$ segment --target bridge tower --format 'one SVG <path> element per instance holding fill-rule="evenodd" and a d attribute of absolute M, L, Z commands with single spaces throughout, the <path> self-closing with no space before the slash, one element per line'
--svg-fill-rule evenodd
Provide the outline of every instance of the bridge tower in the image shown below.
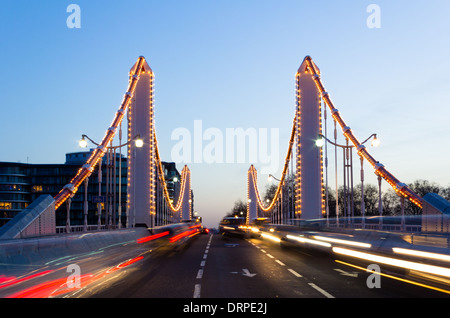
<path fill-rule="evenodd" d="M 322 132 L 322 121 L 321 100 L 319 91 L 315 83 L 313 72 L 309 68 L 306 57 L 303 61 L 296 74 L 296 120 L 294 124 L 296 132 L 296 156 L 295 160 L 296 164 L 295 175 L 295 212 L 297 218 L 306 219 L 310 219 L 321 218 L 325 210 L 323 176 L 323 157 L 322 148 L 316 146 L 316 141 Z"/>
<path fill-rule="evenodd" d="M 247 210 L 248 222 L 261 215 L 258 214 L 271 213 L 282 195 L 285 184 L 289 161 L 293 160 L 295 167 L 294 210 L 296 219 L 317 219 L 323 217 L 325 210 L 323 175 L 323 155 L 321 147 L 317 147 L 316 142 L 322 132 L 322 119 L 321 94 L 316 84 L 318 68 L 313 63 L 309 56 L 307 56 L 296 73 L 296 114 L 289 144 L 288 154 L 286 158 L 282 176 L 272 202 L 268 205 L 262 203 L 258 190 L 256 177 L 257 173 L 253 164 L 248 171 L 248 181 Z M 283 212 L 279 212 L 279 217 L 283 219 Z"/>
<path fill-rule="evenodd" d="M 153 91 L 154 73 L 144 59 L 144 61 L 128 111 L 128 185 L 127 212 L 129 217 L 130 227 L 139 226 L 151 227 L 155 226 L 156 204 L 156 147 L 154 133 L 155 126 L 154 121 L 154 114 Z M 144 143 L 142 148 L 137 149 L 131 140 L 138 134 Z M 137 63 L 132 68 L 130 72 L 130 79 L 135 70 Z"/>

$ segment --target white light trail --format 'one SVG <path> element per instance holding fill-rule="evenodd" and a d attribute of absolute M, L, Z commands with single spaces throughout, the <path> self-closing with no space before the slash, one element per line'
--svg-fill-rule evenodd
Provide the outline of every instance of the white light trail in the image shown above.
<path fill-rule="evenodd" d="M 329 243 L 316 240 L 306 238 L 297 236 L 287 235 L 286 237 L 289 239 L 295 240 L 303 243 L 307 243 L 315 245 L 317 245 L 325 247 L 331 247 L 331 244 Z"/>
<path fill-rule="evenodd" d="M 325 241 L 333 243 L 348 245 L 360 247 L 369 248 L 371 247 L 371 244 L 354 241 L 345 240 L 332 238 L 328 237 L 318 236 L 314 236 L 314 238 L 318 240 Z"/>
<path fill-rule="evenodd" d="M 400 248 L 392 248 L 393 252 L 395 253 L 407 255 L 422 257 L 439 260 L 446 261 L 450 261 L 450 255 L 440 254 L 415 250 Z"/>
<path fill-rule="evenodd" d="M 390 265 L 392 266 L 414 270 L 447 277 L 450 277 L 450 268 L 441 267 L 414 262 L 377 255 L 363 252 L 360 252 L 343 248 L 337 247 L 333 247 L 332 249 L 335 253 L 349 256 L 370 261 L 372 262 Z"/>

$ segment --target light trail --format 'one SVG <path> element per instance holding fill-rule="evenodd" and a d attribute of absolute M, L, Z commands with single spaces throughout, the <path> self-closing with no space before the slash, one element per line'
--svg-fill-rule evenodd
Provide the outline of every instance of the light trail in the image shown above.
<path fill-rule="evenodd" d="M 389 278 L 403 282 L 418 286 L 434 290 L 445 293 L 450 294 L 450 291 L 448 290 L 425 284 L 410 280 L 391 275 L 379 272 L 373 272 L 375 274 L 385 277 Z M 365 268 L 356 265 L 341 261 L 337 260 L 335 260 L 335 262 L 367 272 L 372 272 L 372 271 L 368 270 Z"/>
<path fill-rule="evenodd" d="M 348 256 L 360 259 L 365 260 L 379 264 L 383 264 L 396 267 L 437 275 L 446 277 L 450 277 L 450 268 L 448 268 L 420 263 L 393 258 L 374 254 L 347 249 L 338 247 L 333 247 L 332 250 L 337 254 Z"/>

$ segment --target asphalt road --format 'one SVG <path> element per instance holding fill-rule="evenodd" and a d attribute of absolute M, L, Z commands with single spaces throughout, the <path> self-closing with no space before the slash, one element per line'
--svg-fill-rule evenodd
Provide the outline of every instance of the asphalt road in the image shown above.
<path fill-rule="evenodd" d="M 192 299 L 196 298 L 211 299 L 225 298 L 236 299 L 341 298 L 380 298 L 449 297 L 445 294 L 387 277 L 381 277 L 376 287 L 370 288 L 368 284 L 369 273 L 359 269 L 349 266 L 346 260 L 341 260 L 321 252 L 281 246 L 277 243 L 258 238 L 243 239 L 236 237 L 223 237 L 218 234 L 196 235 L 189 244 L 176 249 L 161 248 L 145 252 L 140 260 L 128 266 L 116 274 L 108 276 L 93 283 L 79 291 L 64 296 L 67 297 L 136 298 L 179 298 Z"/>

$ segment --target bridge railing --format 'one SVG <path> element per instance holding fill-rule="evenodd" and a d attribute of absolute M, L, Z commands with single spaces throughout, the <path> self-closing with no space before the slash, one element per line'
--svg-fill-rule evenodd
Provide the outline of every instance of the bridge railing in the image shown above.
<path fill-rule="evenodd" d="M 99 227 L 99 226 L 95 224 L 96 225 L 87 225 L 86 227 L 83 225 L 71 225 L 70 228 L 70 233 L 76 233 L 89 231 L 93 231 L 108 230 L 108 226 L 104 224 Z M 68 233 L 67 231 L 67 227 L 65 226 L 56 226 L 56 233 L 59 234 Z"/>

